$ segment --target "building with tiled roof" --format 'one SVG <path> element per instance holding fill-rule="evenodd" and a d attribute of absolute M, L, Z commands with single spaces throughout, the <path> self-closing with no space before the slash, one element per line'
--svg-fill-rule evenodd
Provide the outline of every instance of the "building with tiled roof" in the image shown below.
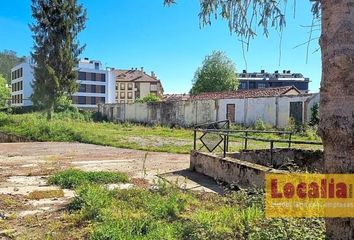
<path fill-rule="evenodd" d="M 191 96 L 191 99 L 196 100 L 200 100 L 221 99 L 229 99 L 246 98 L 267 97 L 275 97 L 285 95 L 298 95 L 302 93 L 295 87 L 293 86 L 287 86 L 287 87 L 265 88 L 257 89 L 241 90 L 225 92 L 210 92 L 202 93 L 197 95 Z"/>
<path fill-rule="evenodd" d="M 240 90 L 224 92 L 211 92 L 201 93 L 197 95 L 183 94 L 165 94 L 162 101 L 173 101 L 194 100 L 207 100 L 230 99 L 241 99 L 246 98 L 269 97 L 276 97 L 286 95 L 298 95 L 303 94 L 296 87 L 292 86 L 286 87 L 268 88 L 258 89 Z"/>
<path fill-rule="evenodd" d="M 141 99 L 150 94 L 154 94 L 162 99 L 164 90 L 162 86 L 161 82 L 152 71 L 150 75 L 145 72 L 142 67 L 139 71 L 137 68 L 133 68 L 129 70 L 124 70 L 120 69 L 114 70 L 116 77 L 116 103 L 133 103 L 136 99 Z"/>

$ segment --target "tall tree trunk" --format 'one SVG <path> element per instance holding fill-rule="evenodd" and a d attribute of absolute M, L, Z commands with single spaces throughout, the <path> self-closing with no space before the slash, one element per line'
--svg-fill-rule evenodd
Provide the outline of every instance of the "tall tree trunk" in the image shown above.
<path fill-rule="evenodd" d="M 354 173 L 354 0 L 322 0 L 322 35 L 320 40 L 320 44 L 322 52 L 322 77 L 320 93 L 321 95 L 319 133 L 323 141 L 324 147 L 325 169 L 327 173 Z M 354 219 L 344 218 L 336 218 L 334 219 L 326 219 L 326 227 L 328 239 L 354 239 Z"/>
<path fill-rule="evenodd" d="M 49 104 L 49 108 L 47 110 L 47 120 L 50 121 L 52 120 L 54 112 L 54 103 L 50 102 L 52 103 L 47 103 Z"/>

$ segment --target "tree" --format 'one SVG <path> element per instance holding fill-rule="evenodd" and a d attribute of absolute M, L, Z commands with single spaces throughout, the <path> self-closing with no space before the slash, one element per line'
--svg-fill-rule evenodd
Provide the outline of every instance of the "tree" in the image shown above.
<path fill-rule="evenodd" d="M 224 52 L 219 51 L 215 51 L 210 55 L 206 56 L 205 60 L 203 62 L 203 66 L 196 71 L 193 82 L 193 86 L 191 90 L 191 94 L 196 94 L 204 92 L 215 92 L 230 91 L 237 90 L 239 83 L 236 76 L 236 69 L 235 65 L 230 58 L 227 57 Z"/>
<path fill-rule="evenodd" d="M 82 5 L 78 5 L 77 0 L 32 0 L 32 15 L 36 22 L 30 26 L 33 33 L 34 45 L 34 52 L 31 54 L 35 62 L 34 73 L 35 80 L 33 86 L 34 92 L 31 98 L 35 106 L 47 110 L 48 119 L 51 119 L 54 111 L 55 105 L 62 96 L 68 96 L 77 91 L 78 85 L 76 82 L 78 76 L 75 68 L 79 61 L 79 56 L 85 47 L 80 45 L 77 39 L 79 33 L 85 28 L 86 16 L 86 11 Z"/>
<path fill-rule="evenodd" d="M 0 74 L 0 108 L 5 107 L 10 97 L 10 92 L 11 94 L 9 87 L 8 87 L 6 79 Z"/>
<path fill-rule="evenodd" d="M 324 145 L 324 164 L 326 173 L 354 173 L 354 83 L 354 76 L 353 72 L 354 66 L 354 33 L 353 29 L 354 21 L 354 0 L 310 0 L 313 4 L 312 10 L 315 19 L 319 19 L 321 28 L 320 45 L 322 57 L 322 76 L 320 92 L 321 96 L 320 105 L 320 121 L 318 131 Z M 285 24 L 285 8 L 280 7 L 287 5 L 288 0 L 257 0 L 251 1 L 229 0 L 200 0 L 201 9 L 200 18 L 202 25 L 211 25 L 211 18 L 219 15 L 226 20 L 231 31 L 241 38 L 242 43 L 248 43 L 250 39 L 256 36 L 256 28 L 260 26 L 267 37 L 269 28 L 273 27 L 281 31 Z M 354 219 L 344 218 L 326 219 L 326 228 L 327 236 L 332 239 L 354 239 Z M 165 4 L 171 4 L 176 0 L 164 0 Z"/>
<path fill-rule="evenodd" d="M 16 65 L 24 61 L 25 59 L 25 57 L 18 57 L 15 51 L 5 50 L 1 52 L 0 53 L 0 74 L 2 74 L 5 78 L 8 84 L 10 84 L 11 80 L 11 69 Z"/>
<path fill-rule="evenodd" d="M 311 126 L 315 126 L 318 125 L 319 121 L 319 104 L 317 103 L 313 105 L 311 109 L 311 117 L 310 122 L 309 122 Z"/>
<path fill-rule="evenodd" d="M 144 97 L 141 99 L 137 99 L 136 102 L 140 103 L 153 102 L 157 102 L 161 100 L 159 97 L 154 94 L 148 94 L 148 95 Z"/>

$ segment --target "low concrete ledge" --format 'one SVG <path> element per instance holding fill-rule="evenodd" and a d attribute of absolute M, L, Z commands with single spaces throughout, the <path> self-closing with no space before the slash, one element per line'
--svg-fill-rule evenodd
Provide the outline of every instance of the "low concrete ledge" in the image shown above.
<path fill-rule="evenodd" d="M 227 157 L 225 158 L 219 157 L 215 155 L 207 153 L 204 153 L 193 150 L 190 155 L 190 169 L 194 171 L 198 172 L 216 179 L 230 184 L 234 183 L 242 187 L 250 187 L 263 188 L 265 183 L 265 173 L 287 173 L 287 171 L 282 171 L 256 164 Z"/>
<path fill-rule="evenodd" d="M 0 143 L 7 143 L 24 142 L 32 142 L 32 140 L 27 138 L 11 134 L 0 132 Z"/>

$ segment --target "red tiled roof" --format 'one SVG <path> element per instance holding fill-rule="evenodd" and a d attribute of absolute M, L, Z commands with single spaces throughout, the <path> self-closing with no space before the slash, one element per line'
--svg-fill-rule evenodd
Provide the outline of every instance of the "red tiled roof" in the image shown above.
<path fill-rule="evenodd" d="M 135 69 L 129 70 L 121 70 L 117 69 L 119 70 L 114 70 L 115 73 L 117 77 L 116 76 L 116 81 L 135 82 L 151 82 L 156 83 L 160 81 L 155 77 L 151 76 L 140 70 Z"/>
<path fill-rule="evenodd" d="M 212 92 L 202 93 L 197 95 L 191 96 L 192 101 L 193 100 L 198 100 L 219 99 L 224 99 L 245 98 L 266 97 L 272 97 L 284 95 L 290 91 L 290 90 L 294 90 L 298 93 L 292 95 L 296 95 L 301 94 L 299 90 L 295 87 L 293 86 L 289 86 L 287 87 L 269 88 L 255 89 L 245 90 L 241 90 L 226 92 Z"/>

